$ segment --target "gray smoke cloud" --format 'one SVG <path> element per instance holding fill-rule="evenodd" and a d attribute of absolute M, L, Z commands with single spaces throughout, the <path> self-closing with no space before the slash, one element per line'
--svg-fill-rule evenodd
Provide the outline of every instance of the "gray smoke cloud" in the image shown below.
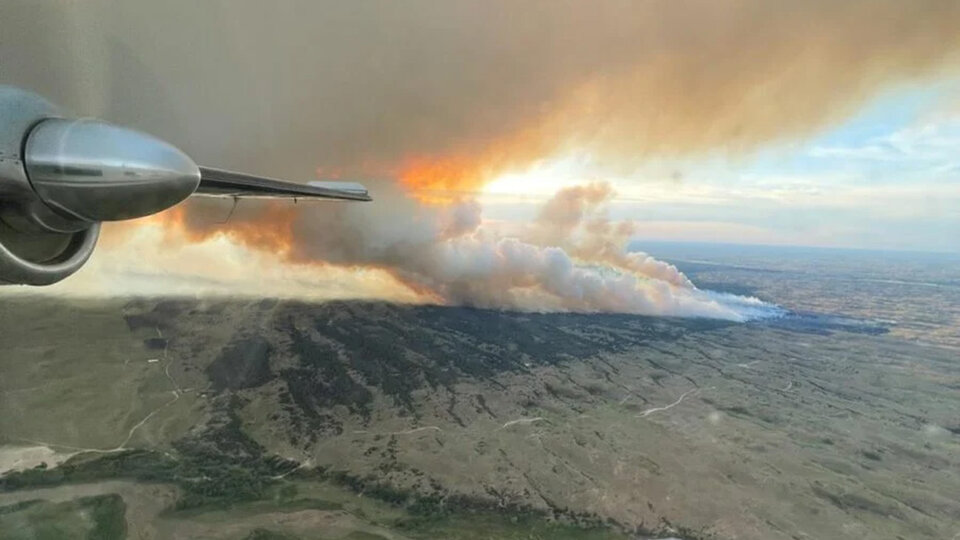
<path fill-rule="evenodd" d="M 142 2 L 95 0 L 76 2 L 7 0 L 0 7 L 0 75 L 5 83 L 34 88 L 78 112 L 132 125 L 173 141 L 202 163 L 309 179 L 319 167 L 326 171 L 388 173 L 411 157 L 484 155 L 489 168 L 573 146 L 623 161 L 656 153 L 748 148 L 757 144 L 809 134 L 848 113 L 884 87 L 954 68 L 960 46 L 960 3 L 949 0 L 875 0 L 776 2 L 761 0 L 625 1 L 436 2 L 431 0 L 342 2 L 233 0 Z"/>
<path fill-rule="evenodd" d="M 740 320 L 765 310 L 759 301 L 699 291 L 673 266 L 624 249 L 633 225 L 607 221 L 603 208 L 613 193 L 602 183 L 562 191 L 545 205 L 537 220 L 514 238 L 498 237 L 482 226 L 482 209 L 467 193 L 500 171 L 572 149 L 585 151 L 611 167 L 629 168 L 654 155 L 712 151 L 741 152 L 774 141 L 806 136 L 840 118 L 889 85 L 938 75 L 952 68 L 960 50 L 960 2 L 932 0 L 812 1 L 793 3 L 758 1 L 453 2 L 177 1 L 147 3 L 93 0 L 85 2 L 6 1 L 0 9 L 0 75 L 4 83 L 32 88 L 78 112 L 137 127 L 172 141 L 204 164 L 290 178 L 372 175 L 389 179 L 372 185 L 377 203 L 309 208 L 245 203 L 226 225 L 216 223 L 224 208 L 202 200 L 167 215 L 165 223 L 195 242 L 221 232 L 245 246 L 276 253 L 291 263 L 382 268 L 430 300 L 479 306 L 713 316 Z M 423 204 L 424 191 L 461 189 L 442 205 Z"/>

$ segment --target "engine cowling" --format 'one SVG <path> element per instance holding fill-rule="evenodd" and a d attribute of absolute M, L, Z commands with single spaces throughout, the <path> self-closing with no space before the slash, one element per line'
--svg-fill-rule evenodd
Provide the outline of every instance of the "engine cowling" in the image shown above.
<path fill-rule="evenodd" d="M 99 235 L 100 223 L 95 223 L 80 231 L 71 233 L 61 233 L 34 231 L 25 232 L 19 231 L 0 220 L 0 281 L 10 284 L 47 285 L 55 283 L 69 276 L 81 268 L 87 261 L 93 252 Z"/>
<path fill-rule="evenodd" d="M 200 171 L 197 165 L 180 150 L 152 136 L 97 120 L 66 118 L 57 107 L 35 94 L 7 86 L 0 86 L 0 284 L 48 285 L 59 281 L 76 272 L 90 257 L 98 239 L 101 222 L 130 219 L 149 215 L 173 206 L 191 195 L 200 183 Z"/>

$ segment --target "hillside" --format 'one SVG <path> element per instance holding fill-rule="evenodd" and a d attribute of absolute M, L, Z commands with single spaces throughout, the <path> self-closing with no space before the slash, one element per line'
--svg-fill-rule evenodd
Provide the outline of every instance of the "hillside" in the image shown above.
<path fill-rule="evenodd" d="M 811 537 L 940 538 L 953 534 L 960 508 L 960 479 L 939 471 L 956 470 L 960 427 L 956 422 L 960 383 L 952 351 L 890 338 L 875 324 L 804 315 L 744 324 L 692 319 L 649 318 L 625 315 L 508 313 L 475 309 L 348 302 L 137 300 L 99 302 L 9 299 L 3 318 L 17 317 L 24 332 L 3 335 L 5 357 L 0 444 L 49 447 L 71 457 L 65 476 L 69 484 L 124 478 L 175 486 L 180 510 L 224 504 L 224 493 L 255 502 L 293 481 L 307 492 L 321 486 L 367 494 L 393 508 L 428 516 L 470 515 L 457 512 L 505 512 L 578 527 L 602 525 L 612 531 L 684 531 L 691 537 L 778 539 Z M 7 497 L 53 479 L 45 472 L 32 479 L 13 473 L 6 476 Z M 221 476 L 223 460 L 244 471 L 244 477 Z M 324 516 L 334 510 L 314 507 L 297 510 Z M 209 485 L 184 484 L 184 478 L 206 478 Z M 290 534 L 316 529 L 299 524 Z"/>

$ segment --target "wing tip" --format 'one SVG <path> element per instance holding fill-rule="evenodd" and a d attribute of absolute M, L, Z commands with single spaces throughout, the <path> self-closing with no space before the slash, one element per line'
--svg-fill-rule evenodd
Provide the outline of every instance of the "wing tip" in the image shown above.
<path fill-rule="evenodd" d="M 364 185 L 353 182 L 325 182 L 315 181 L 304 184 L 285 181 L 272 178 L 208 167 L 201 167 L 201 181 L 195 195 L 272 198 L 312 198 L 367 202 L 373 201 Z"/>
<path fill-rule="evenodd" d="M 365 197 L 369 200 L 371 200 L 368 189 L 364 185 L 357 182 L 333 181 L 309 181 L 307 185 L 324 189 L 328 189 L 334 191 L 343 192 Z"/>

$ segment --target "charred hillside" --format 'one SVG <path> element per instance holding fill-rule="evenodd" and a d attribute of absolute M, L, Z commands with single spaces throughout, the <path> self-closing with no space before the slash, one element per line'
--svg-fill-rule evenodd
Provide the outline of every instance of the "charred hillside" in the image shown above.
<path fill-rule="evenodd" d="M 375 393 L 387 396 L 393 406 L 416 415 L 415 394 L 420 391 L 452 390 L 459 382 L 492 381 L 499 375 L 512 372 L 528 373 L 537 368 L 624 350 L 653 341 L 674 340 L 686 333 L 730 326 L 729 322 L 700 319 L 671 319 L 611 314 L 523 313 L 456 307 L 398 305 L 378 302 L 333 302 L 321 304 L 281 301 L 199 303 L 188 300 L 164 300 L 151 305 L 144 301 L 130 302 L 125 318 L 131 330 L 156 328 L 167 336 L 174 350 L 192 352 L 213 393 L 250 390 L 278 382 L 280 401 L 296 428 L 314 439 L 325 434 L 339 434 L 343 427 L 328 412 L 338 406 L 365 420 L 369 420 Z M 193 329 L 223 325 L 222 320 L 230 320 L 229 337 L 220 348 L 209 338 Z M 213 359 L 204 365 L 204 357 L 213 354 Z"/>

